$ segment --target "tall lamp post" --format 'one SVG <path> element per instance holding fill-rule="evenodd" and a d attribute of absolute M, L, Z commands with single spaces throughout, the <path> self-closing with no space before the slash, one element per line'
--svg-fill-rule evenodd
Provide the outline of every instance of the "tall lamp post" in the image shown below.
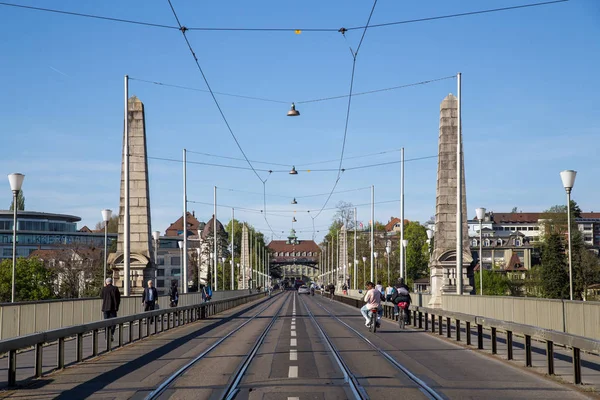
<path fill-rule="evenodd" d="M 378 277 L 378 271 L 379 273 L 377 260 L 378 256 L 378 253 L 379 252 L 375 251 L 373 253 L 375 265 L 375 281 L 377 281 Z M 371 269 L 373 270 L 373 265 Z M 378 282 L 374 282 L 372 283 L 376 283 Z M 373 275 L 372 273 L 371 275 Z"/>
<path fill-rule="evenodd" d="M 389 286 L 391 284 L 390 279 L 390 256 L 391 248 L 388 244 L 385 249 L 386 250 L 387 260 L 387 282 Z"/>
<path fill-rule="evenodd" d="M 432 249 L 431 240 L 433 239 L 434 235 L 434 231 L 430 229 L 429 228 L 426 232 L 428 238 L 427 242 L 428 244 L 428 248 L 430 259 L 431 257 Z M 429 289 L 431 293 L 431 273 L 429 273 Z"/>
<path fill-rule="evenodd" d="M 11 302 L 15 302 L 15 285 L 16 263 L 16 237 L 17 225 L 18 203 L 17 205 L 18 194 L 20 193 L 22 185 L 25 175 L 18 173 L 8 174 L 9 183 L 13 194 L 13 230 L 12 263 L 12 281 L 11 298 Z"/>
<path fill-rule="evenodd" d="M 105 237 L 104 240 L 104 278 L 103 282 L 107 281 L 106 280 L 107 270 L 107 232 L 108 222 L 110 221 L 112 214 L 112 210 L 108 209 L 104 209 L 101 211 L 104 224 Z"/>
<path fill-rule="evenodd" d="M 408 241 L 409 240 L 405 239 L 403 241 L 402 239 L 402 244 L 404 251 L 404 278 L 407 279 L 407 251 Z"/>
<path fill-rule="evenodd" d="M 570 203 L 571 191 L 574 185 L 575 180 L 577 172 L 573 170 L 566 170 L 559 173 L 560 174 L 562 182 L 567 194 L 567 204 L 568 226 L 568 251 L 569 273 L 570 300 L 573 300 L 573 285 L 572 262 L 572 251 L 571 228 L 571 212 Z"/>
<path fill-rule="evenodd" d="M 179 240 L 181 241 L 178 241 L 178 246 L 181 251 L 180 253 L 181 255 L 181 261 L 180 266 L 184 265 L 183 264 L 183 255 L 184 257 L 183 250 L 183 241 Z M 181 280 L 181 271 L 180 269 L 179 281 L 182 281 Z M 179 283 L 181 282 L 177 282 Z"/>
<path fill-rule="evenodd" d="M 155 274 L 155 280 L 154 284 L 155 288 L 158 288 L 157 281 L 158 260 L 158 251 L 159 245 L 160 231 L 153 231 L 152 234 L 153 239 L 154 243 L 154 254 Z"/>
<path fill-rule="evenodd" d="M 223 278 L 223 288 L 224 292 L 226 290 L 225 285 L 226 282 L 225 277 L 225 262 L 226 258 L 225 257 L 221 257 L 222 266 Z"/>
<path fill-rule="evenodd" d="M 367 257 L 365 256 L 362 257 L 363 263 L 363 280 L 362 287 L 365 287 L 366 281 L 366 263 Z"/>
<path fill-rule="evenodd" d="M 354 262 L 354 278 L 353 276 L 354 289 L 357 290 L 358 288 L 357 281 L 358 283 L 357 277 L 357 273 L 359 261 L 355 257 Z"/>
<path fill-rule="evenodd" d="M 480 295 L 483 295 L 483 271 L 482 248 L 482 223 L 485 216 L 486 210 L 485 208 L 476 208 L 476 215 L 479 222 L 479 255 L 480 289 Z"/>

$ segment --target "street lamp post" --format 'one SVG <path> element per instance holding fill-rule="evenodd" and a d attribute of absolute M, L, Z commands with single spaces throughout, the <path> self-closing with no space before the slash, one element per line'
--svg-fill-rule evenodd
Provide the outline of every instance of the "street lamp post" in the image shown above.
<path fill-rule="evenodd" d="M 378 264 L 377 260 L 378 256 L 378 252 L 376 251 L 373 252 L 373 253 L 375 265 L 375 281 L 378 279 L 378 272 L 379 272 L 378 268 Z M 371 269 L 372 271 L 373 269 L 373 265 Z M 377 283 L 378 282 L 373 282 L 373 283 Z M 373 272 L 371 275 L 373 276 Z"/>
<path fill-rule="evenodd" d="M 154 243 L 154 256 L 155 276 L 155 280 L 154 284 L 155 288 L 158 288 L 157 281 L 158 260 L 158 251 L 159 245 L 160 231 L 153 231 L 152 234 L 153 239 Z"/>
<path fill-rule="evenodd" d="M 405 239 L 402 241 L 402 245 L 404 250 L 404 276 L 406 280 L 407 278 L 407 251 L 408 241 L 409 240 Z"/>
<path fill-rule="evenodd" d="M 485 216 L 486 210 L 485 208 L 476 208 L 476 215 L 479 222 L 479 255 L 480 289 L 480 295 L 483 295 L 483 271 L 482 248 L 482 223 Z"/>
<path fill-rule="evenodd" d="M 354 278 L 353 276 L 354 289 L 357 290 L 358 288 L 357 281 L 358 283 L 357 276 L 358 267 L 359 261 L 355 257 L 354 262 Z"/>
<path fill-rule="evenodd" d="M 427 241 L 428 245 L 428 249 L 430 258 L 431 258 L 432 251 L 431 240 L 433 239 L 434 235 L 434 231 L 430 229 L 429 229 L 426 231 L 428 239 Z M 431 271 L 429 274 L 429 289 L 431 293 Z"/>
<path fill-rule="evenodd" d="M 568 226 L 568 251 L 569 273 L 570 300 L 573 300 L 573 285 L 572 262 L 572 255 L 571 220 L 571 212 L 570 201 L 571 191 L 574 185 L 575 180 L 577 172 L 573 170 L 566 170 L 559 173 L 560 174 L 562 182 L 567 194 L 567 204 Z"/>
<path fill-rule="evenodd" d="M 225 285 L 226 282 L 225 277 L 225 262 L 226 258 L 225 257 L 221 257 L 222 266 L 223 278 L 223 288 L 224 292 L 226 290 Z"/>
<path fill-rule="evenodd" d="M 104 273 L 103 278 L 104 276 L 103 282 L 107 281 L 106 280 L 107 268 L 107 232 L 108 222 L 110 221 L 112 214 L 112 210 L 108 209 L 103 209 L 101 212 L 102 214 L 104 225 L 105 236 L 104 241 Z"/>
<path fill-rule="evenodd" d="M 178 246 L 181 251 L 180 253 L 181 255 L 181 261 L 180 266 L 183 265 L 183 255 L 184 257 L 183 250 L 184 244 L 182 240 L 178 241 Z M 180 269 L 179 281 L 182 281 L 181 280 L 181 271 Z M 177 282 L 179 283 L 181 282 Z"/>
<path fill-rule="evenodd" d="M 363 263 L 363 278 L 362 287 L 365 287 L 366 281 L 366 265 L 367 257 L 365 256 L 362 257 Z"/>
<path fill-rule="evenodd" d="M 390 256 L 391 248 L 390 246 L 386 246 L 385 251 L 386 249 L 387 261 L 387 282 L 389 286 L 390 284 Z"/>
<path fill-rule="evenodd" d="M 18 173 L 8 174 L 9 183 L 13 194 L 13 235 L 12 258 L 12 267 L 11 302 L 15 302 L 15 285 L 16 263 L 16 239 L 17 223 L 18 205 L 17 203 L 18 195 L 21 190 L 22 185 L 25 175 Z"/>

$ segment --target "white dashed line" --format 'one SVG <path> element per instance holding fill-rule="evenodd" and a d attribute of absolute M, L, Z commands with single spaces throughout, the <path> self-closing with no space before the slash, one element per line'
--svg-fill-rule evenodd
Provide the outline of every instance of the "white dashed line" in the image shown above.
<path fill-rule="evenodd" d="M 292 347 L 296 347 L 297 345 L 297 340 L 296 338 L 292 338 L 290 341 L 290 346 Z"/>
<path fill-rule="evenodd" d="M 291 336 L 294 337 L 296 337 L 296 331 L 292 330 L 291 332 Z"/>
<path fill-rule="evenodd" d="M 293 349 L 290 350 L 290 355 L 289 357 L 290 361 L 297 361 L 297 350 Z"/>
<path fill-rule="evenodd" d="M 287 400 L 298 400 L 301 398 L 297 397 L 288 397 Z"/>
<path fill-rule="evenodd" d="M 291 378 L 297 378 L 298 376 L 298 366 L 290 366 L 289 369 L 288 377 Z"/>

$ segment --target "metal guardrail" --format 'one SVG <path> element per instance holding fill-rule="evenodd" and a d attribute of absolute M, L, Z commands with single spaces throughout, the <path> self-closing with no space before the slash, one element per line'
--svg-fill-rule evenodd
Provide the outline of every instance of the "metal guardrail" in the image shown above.
<path fill-rule="evenodd" d="M 486 328 L 490 330 L 492 353 L 497 355 L 497 331 L 506 332 L 507 356 L 509 360 L 513 360 L 513 334 L 521 334 L 525 340 L 525 367 L 532 367 L 532 339 L 546 343 L 546 357 L 547 371 L 548 375 L 554 375 L 554 345 L 557 344 L 572 349 L 572 363 L 574 384 L 582 384 L 581 365 L 581 351 L 600 355 L 600 340 L 593 339 L 534 326 L 456 312 L 411 305 L 410 310 L 412 314 L 412 326 L 429 332 L 431 322 L 431 332 L 436 334 L 436 316 L 437 318 L 437 333 L 442 336 L 445 321 L 447 338 L 451 338 L 452 323 L 454 322 L 456 341 L 461 341 L 461 324 L 465 323 L 466 339 L 466 344 L 471 346 L 471 325 L 476 326 L 477 332 L 477 349 L 483 350 L 483 329 Z M 334 295 L 334 299 L 343 303 L 359 308 L 364 304 L 364 300 L 340 295 Z M 396 320 L 393 311 L 393 306 L 385 302 L 383 316 L 389 319 Z"/>
<path fill-rule="evenodd" d="M 91 332 L 92 336 L 92 357 L 99 355 L 99 332 L 105 329 L 105 351 L 110 352 L 115 348 L 124 346 L 124 328 L 127 324 L 129 331 L 129 344 L 149 336 L 164 332 L 175 327 L 184 325 L 199 320 L 262 297 L 269 296 L 267 292 L 261 292 L 228 299 L 203 303 L 156 310 L 83 324 L 36 333 L 10 339 L 0 340 L 0 354 L 8 353 L 8 386 L 16 386 L 17 356 L 18 350 L 27 349 L 33 347 L 35 352 L 35 371 L 34 376 L 37 378 L 42 376 L 43 349 L 45 344 L 57 342 L 58 346 L 56 369 L 63 369 L 65 365 L 65 340 L 72 337 L 76 337 L 76 363 L 83 361 L 83 340 L 85 335 Z M 107 331 L 114 326 L 118 326 L 118 343 L 116 347 L 113 346 L 111 336 Z M 138 339 L 133 341 L 134 322 L 138 322 Z M 143 333 L 143 320 L 148 321 L 145 337 Z M 150 333 L 150 319 L 153 319 L 154 333 Z"/>

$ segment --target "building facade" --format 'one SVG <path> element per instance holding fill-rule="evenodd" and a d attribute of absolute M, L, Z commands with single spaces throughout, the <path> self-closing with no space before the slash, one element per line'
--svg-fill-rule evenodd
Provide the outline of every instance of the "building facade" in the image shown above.
<path fill-rule="evenodd" d="M 17 257 L 28 257 L 37 249 L 51 249 L 61 245 L 74 245 L 104 248 L 104 231 L 92 231 L 84 227 L 79 231 L 76 224 L 81 221 L 80 217 L 70 215 L 28 211 L 18 211 L 17 232 Z M 0 210 L 0 260 L 12 258 L 13 224 L 13 211 Z M 108 248 L 117 238 L 117 234 L 108 233 Z"/>
<path fill-rule="evenodd" d="M 312 240 L 299 240 L 294 229 L 292 229 L 287 240 L 273 240 L 267 246 L 271 254 L 270 264 L 270 268 L 275 268 L 280 267 L 283 281 L 293 282 L 301 280 L 307 283 L 316 280 L 319 274 L 319 259 L 321 251 L 320 247 Z"/>

